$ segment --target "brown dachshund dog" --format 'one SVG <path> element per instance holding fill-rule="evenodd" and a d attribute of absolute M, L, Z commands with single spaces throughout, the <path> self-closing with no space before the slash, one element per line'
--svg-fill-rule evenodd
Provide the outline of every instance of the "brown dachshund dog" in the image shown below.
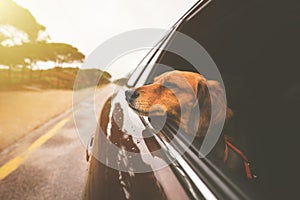
<path fill-rule="evenodd" d="M 218 123 L 223 119 L 232 117 L 232 112 L 226 105 L 224 90 L 217 81 L 206 80 L 203 76 L 197 73 L 181 71 L 172 71 L 170 72 L 166 72 L 155 78 L 153 83 L 131 90 L 126 91 L 126 98 L 131 108 L 140 115 L 149 116 L 158 116 L 167 114 L 169 119 L 179 126 L 187 133 L 196 133 L 197 136 L 205 136 L 211 119 L 213 119 L 213 125 Z M 211 117 L 211 104 L 214 104 L 216 112 Z M 195 117 L 195 111 L 197 107 L 200 112 L 200 117 L 198 111 L 198 117 Z"/>
<path fill-rule="evenodd" d="M 166 72 L 155 78 L 152 84 L 142 86 L 125 92 L 126 99 L 130 107 L 138 114 L 144 116 L 160 116 L 167 115 L 168 122 L 172 122 L 187 134 L 195 134 L 197 138 L 204 138 L 209 127 L 225 121 L 229 119 L 234 115 L 231 109 L 227 107 L 226 102 L 225 91 L 217 81 L 208 80 L 203 76 L 197 73 L 182 71 L 169 71 L 171 72 Z M 252 178 L 247 157 L 237 148 L 236 148 L 228 138 L 222 134 L 217 144 L 214 148 L 214 153 L 219 159 L 227 163 L 232 168 L 236 168 L 235 166 L 236 162 L 227 162 L 233 158 L 237 161 L 239 156 L 246 167 L 247 178 Z M 233 152 L 231 157 L 229 158 L 229 152 Z M 212 114 L 212 106 L 214 106 L 214 111 Z"/>

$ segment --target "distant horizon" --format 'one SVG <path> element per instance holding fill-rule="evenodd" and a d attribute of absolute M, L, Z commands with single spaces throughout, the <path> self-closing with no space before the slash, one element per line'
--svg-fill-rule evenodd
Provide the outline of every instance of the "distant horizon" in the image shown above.
<path fill-rule="evenodd" d="M 133 70 L 148 51 L 146 50 L 142 50 L 144 51 L 132 52 L 128 55 L 122 56 L 105 69 L 101 69 L 99 68 L 101 67 L 89 67 L 84 69 L 99 69 L 103 71 L 105 71 L 111 74 L 112 75 L 112 79 L 115 80 L 123 77 L 128 74 L 128 72 Z M 62 63 L 58 65 L 54 64 L 56 63 L 52 61 L 42 62 L 44 61 L 39 61 L 36 63 L 36 67 L 31 68 L 31 70 L 45 70 L 52 69 L 56 67 L 69 68 L 77 68 L 82 69 L 82 67 L 83 63 L 78 62 L 68 63 Z M 119 72 L 122 67 L 123 67 L 124 59 L 126 63 L 132 63 L 130 64 L 134 66 L 129 68 L 128 69 L 122 73 Z M 2 65 L 0 63 L 0 69 L 4 69 L 8 70 L 9 68 L 8 66 Z M 134 55 L 136 59 L 132 59 Z M 118 73 L 115 73 L 115 71 L 118 71 Z M 20 70 L 22 70 L 21 67 Z"/>

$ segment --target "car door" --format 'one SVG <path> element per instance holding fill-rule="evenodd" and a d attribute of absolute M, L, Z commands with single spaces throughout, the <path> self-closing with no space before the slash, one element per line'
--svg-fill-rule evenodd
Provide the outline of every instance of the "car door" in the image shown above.
<path fill-rule="evenodd" d="M 297 192 L 295 188 L 297 180 L 294 176 L 297 170 L 293 167 L 294 163 L 292 154 L 295 150 L 297 138 L 292 134 L 298 130 L 296 121 L 299 108 L 298 93 L 299 78 L 297 78 L 299 61 L 296 56 L 299 32 L 297 10 L 299 3 L 292 1 L 285 3 L 278 1 L 239 1 L 235 0 L 223 1 L 216 0 L 204 7 L 199 7 L 200 12 L 192 12 L 186 16 L 177 30 L 191 37 L 204 47 L 218 67 L 225 85 L 228 105 L 233 110 L 235 117 L 227 134 L 235 138 L 235 145 L 246 154 L 250 161 L 253 172 L 257 177 L 251 180 L 246 180 L 241 176 L 229 172 L 209 158 L 198 159 L 199 147 L 191 145 L 187 150 L 183 157 L 200 179 L 202 179 L 218 198 L 225 199 L 282 199 L 288 197 L 293 198 Z M 168 52 L 168 47 L 159 59 L 158 63 L 178 70 L 197 71 L 193 65 L 179 56 Z M 153 69 L 147 83 L 151 83 L 154 77 L 162 73 L 162 69 Z M 173 148 L 184 146 L 186 138 L 181 137 Z M 164 136 L 176 130 L 170 125 Z M 172 45 L 176 46 L 176 36 L 171 43 L 169 49 L 172 49 Z M 214 78 L 207 76 L 208 80 Z"/>
<path fill-rule="evenodd" d="M 168 165 L 169 163 L 160 152 L 155 151 L 160 148 L 158 143 L 152 137 L 153 133 L 151 128 L 137 115 L 129 108 L 125 98 L 124 92 L 132 86 L 127 85 L 116 91 L 114 95 L 108 98 L 101 111 L 98 127 L 95 135 L 93 141 L 88 175 L 84 198 L 87 199 L 189 199 L 190 194 L 186 192 Z M 153 48 L 129 78 L 128 83 L 134 85 L 143 84 L 149 74 L 148 69 L 152 67 L 150 61 L 157 55 L 157 48 Z M 159 41 L 158 45 L 163 44 Z"/>
<path fill-rule="evenodd" d="M 284 155 L 291 155 L 294 140 L 291 134 L 297 130 L 298 90 L 297 66 L 296 43 L 299 30 L 295 28 L 299 18 L 296 13 L 297 3 L 290 3 L 284 4 L 279 1 L 241 1 L 235 0 L 221 1 L 216 0 L 209 3 L 205 1 L 199 1 L 173 28 L 161 43 L 163 50 L 153 50 L 144 60 L 145 66 L 140 65 L 130 78 L 127 85 L 111 98 L 107 102 L 102 112 L 98 131 L 95 138 L 94 151 L 90 166 L 87 188 L 88 199 L 102 198 L 107 199 L 122 199 L 126 198 L 139 199 L 168 199 L 172 198 L 189 199 L 281 199 L 292 196 L 293 189 L 297 184 L 293 175 L 296 170 L 289 170 L 288 164 L 294 167 L 293 162 Z M 130 110 L 125 100 L 124 91 L 130 88 L 152 83 L 156 76 L 166 71 L 175 70 L 196 71 L 194 67 L 186 60 L 168 52 L 168 48 L 176 42 L 175 30 L 183 33 L 194 39 L 205 48 L 218 67 L 222 76 L 226 90 L 228 104 L 236 114 L 233 126 L 235 132 L 230 132 L 237 142 L 237 146 L 245 152 L 251 161 L 253 168 L 258 177 L 252 180 L 248 180 L 229 171 L 209 157 L 199 158 L 199 146 L 189 144 L 189 138 L 183 134 L 173 137 L 178 130 L 168 122 L 158 134 L 155 130 L 155 124 L 146 117 L 140 117 Z M 168 177 L 161 175 L 152 167 L 155 159 L 163 160 L 167 165 L 167 171 Z M 149 171 L 145 173 L 138 173 L 136 162 L 140 163 L 140 167 Z M 139 154 L 143 151 L 150 155 L 147 159 Z M 180 149 L 184 149 L 184 154 L 177 155 Z M 159 149 L 159 154 L 152 153 Z M 289 136 L 283 138 L 284 133 Z M 111 147 L 111 143 L 118 148 Z M 169 144 L 170 139 L 173 143 Z"/>

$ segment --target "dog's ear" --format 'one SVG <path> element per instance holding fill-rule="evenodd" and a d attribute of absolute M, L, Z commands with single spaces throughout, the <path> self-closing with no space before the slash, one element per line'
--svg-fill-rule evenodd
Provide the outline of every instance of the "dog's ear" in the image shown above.
<path fill-rule="evenodd" d="M 212 116 L 214 121 L 218 122 L 225 118 L 226 120 L 230 119 L 233 115 L 233 111 L 229 108 L 228 109 L 227 104 L 225 90 L 217 81 L 209 80 L 211 81 L 207 81 L 207 84 L 209 88 L 209 93 L 211 104 L 213 104 L 215 108 L 216 113 Z"/>
<path fill-rule="evenodd" d="M 193 82 L 192 86 L 194 90 L 195 94 L 195 100 L 193 109 L 190 118 L 190 123 L 192 123 L 188 126 L 193 127 L 193 128 L 197 136 L 205 136 L 209 125 L 211 113 L 210 112 L 211 109 L 210 96 L 208 88 L 206 79 L 200 77 L 199 79 L 195 79 L 195 82 Z"/>
<path fill-rule="evenodd" d="M 210 97 L 206 95 L 209 95 L 208 88 L 205 80 L 201 79 L 197 79 L 193 85 L 194 90 L 195 92 L 196 100 L 194 104 L 194 108 L 195 106 L 199 106 L 199 108 L 201 108 L 207 97 L 208 98 Z"/>

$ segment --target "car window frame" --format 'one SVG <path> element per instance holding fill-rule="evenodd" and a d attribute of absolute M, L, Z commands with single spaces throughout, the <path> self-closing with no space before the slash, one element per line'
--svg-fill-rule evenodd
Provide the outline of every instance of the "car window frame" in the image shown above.
<path fill-rule="evenodd" d="M 129 78 L 126 84 L 127 87 L 136 87 L 146 82 L 148 77 L 147 77 L 149 72 L 151 71 L 156 62 L 160 60 L 160 59 L 164 54 L 163 49 L 167 49 L 167 45 L 171 42 L 174 35 L 174 32 L 179 31 L 180 31 L 180 27 L 186 22 L 193 18 L 196 14 L 200 12 L 214 0 L 200 0 L 194 4 L 183 16 L 179 18 L 165 35 L 162 39 L 158 41 L 156 45 L 149 51 L 137 66 L 137 67 L 133 72 Z M 151 68 L 149 69 L 147 71 L 147 68 Z M 145 76 L 142 75 L 145 74 Z"/>
<path fill-rule="evenodd" d="M 180 137 L 175 140 L 173 148 L 175 149 L 183 148 L 187 149 L 185 153 L 182 157 L 185 161 L 209 190 L 218 198 L 231 199 L 251 199 L 260 197 L 253 192 L 245 192 L 248 191 L 253 191 L 253 188 L 249 188 L 247 184 L 241 184 L 239 185 L 222 172 L 207 158 L 199 158 L 197 154 L 199 152 L 194 148 L 185 148 L 187 143 L 186 138 Z M 160 42 L 151 50 L 149 52 L 140 63 L 138 67 L 142 69 L 138 71 L 139 73 L 134 84 L 128 84 L 127 87 L 137 87 L 146 83 L 150 78 L 155 65 L 165 54 L 164 50 L 172 43 L 172 39 L 176 32 L 180 31 L 181 27 L 195 16 L 213 0 L 201 0 L 194 6 L 181 18 L 177 22 Z M 155 137 L 159 144 L 166 146 L 166 141 L 174 138 L 169 138 L 165 132 L 162 138 L 159 134 L 155 134 Z M 151 123 L 149 122 L 148 117 L 140 117 L 141 121 L 144 123 L 145 127 L 151 127 Z M 176 133 L 177 129 L 173 125 L 168 125 L 167 130 L 171 133 Z M 171 167 L 176 176 L 182 179 L 180 173 L 177 167 Z M 203 191 L 200 191 L 200 198 L 203 197 Z M 144 66 L 140 65 L 146 61 L 146 65 Z M 183 178 L 188 178 L 187 175 Z"/>

